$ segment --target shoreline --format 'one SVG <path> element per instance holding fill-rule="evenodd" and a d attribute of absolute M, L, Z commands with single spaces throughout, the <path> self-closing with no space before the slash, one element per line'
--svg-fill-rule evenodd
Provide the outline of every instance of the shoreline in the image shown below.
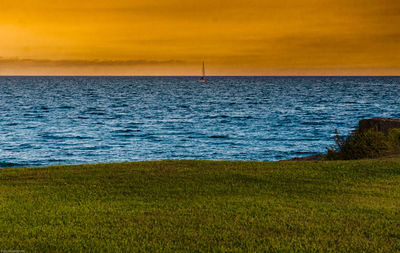
<path fill-rule="evenodd" d="M 38 165 L 14 165 L 2 167 L 0 165 L 0 169 L 34 168 L 43 168 L 59 166 L 84 166 L 88 165 L 90 166 L 101 165 L 105 165 L 110 164 L 108 165 L 119 164 L 139 163 L 166 162 L 184 162 L 188 161 L 195 162 L 224 162 L 231 163 L 229 162 L 238 163 L 274 163 L 288 161 L 322 161 L 326 154 L 319 154 L 315 155 L 301 157 L 295 157 L 288 159 L 268 161 L 264 160 L 222 160 L 202 159 L 196 160 L 198 159 L 173 159 L 151 160 L 142 160 L 132 161 L 110 162 L 87 163 L 67 164 L 60 164 Z"/>
<path fill-rule="evenodd" d="M 314 155 L 302 157 L 294 157 L 289 159 L 281 160 L 279 161 L 319 161 L 324 160 L 322 159 L 326 157 L 326 154 L 316 154 L 318 155 Z"/>

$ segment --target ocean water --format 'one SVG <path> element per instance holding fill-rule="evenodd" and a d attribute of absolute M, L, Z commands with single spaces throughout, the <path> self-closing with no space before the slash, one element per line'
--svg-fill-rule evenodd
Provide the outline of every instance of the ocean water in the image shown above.
<path fill-rule="evenodd" d="M 208 77 L 208 83 L 199 83 L 197 77 L 0 77 L 0 167 L 29 166 L 170 159 L 256 160 L 271 161 L 311 155 L 325 152 L 326 148 L 334 144 L 333 137 L 335 128 L 343 135 L 348 134 L 362 118 L 387 117 L 400 118 L 400 77 Z"/>

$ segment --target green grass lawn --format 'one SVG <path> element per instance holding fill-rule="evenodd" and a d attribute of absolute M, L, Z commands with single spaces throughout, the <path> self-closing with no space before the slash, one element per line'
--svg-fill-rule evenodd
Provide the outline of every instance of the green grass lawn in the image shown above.
<path fill-rule="evenodd" d="M 400 252 L 400 157 L 373 160 L 304 162 L 240 162 L 184 161 L 139 162 L 129 163 L 6 169 L 0 170 L 0 250 L 51 251 L 200 251 L 366 251 Z"/>

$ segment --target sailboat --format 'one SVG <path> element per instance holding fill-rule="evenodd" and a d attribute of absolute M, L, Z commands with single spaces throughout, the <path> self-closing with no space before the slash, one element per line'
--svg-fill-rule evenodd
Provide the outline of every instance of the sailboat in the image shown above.
<path fill-rule="evenodd" d="M 203 60 L 202 71 L 202 76 L 201 76 L 199 81 L 203 83 L 207 82 L 206 81 L 205 76 L 205 67 L 204 62 Z"/>

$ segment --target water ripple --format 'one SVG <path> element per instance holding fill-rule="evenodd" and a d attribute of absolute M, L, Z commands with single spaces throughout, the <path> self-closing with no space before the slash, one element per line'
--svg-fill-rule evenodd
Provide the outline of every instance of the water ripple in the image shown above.
<path fill-rule="evenodd" d="M 207 83 L 199 84 L 196 77 L 0 77 L 0 132 L 1 148 L 0 167 L 35 166 L 39 165 L 111 162 L 138 160 L 183 159 L 272 160 L 285 159 L 290 157 L 316 154 L 333 144 L 334 128 L 343 134 L 348 134 L 360 119 L 368 117 L 400 117 L 400 77 L 210 77 Z"/>

